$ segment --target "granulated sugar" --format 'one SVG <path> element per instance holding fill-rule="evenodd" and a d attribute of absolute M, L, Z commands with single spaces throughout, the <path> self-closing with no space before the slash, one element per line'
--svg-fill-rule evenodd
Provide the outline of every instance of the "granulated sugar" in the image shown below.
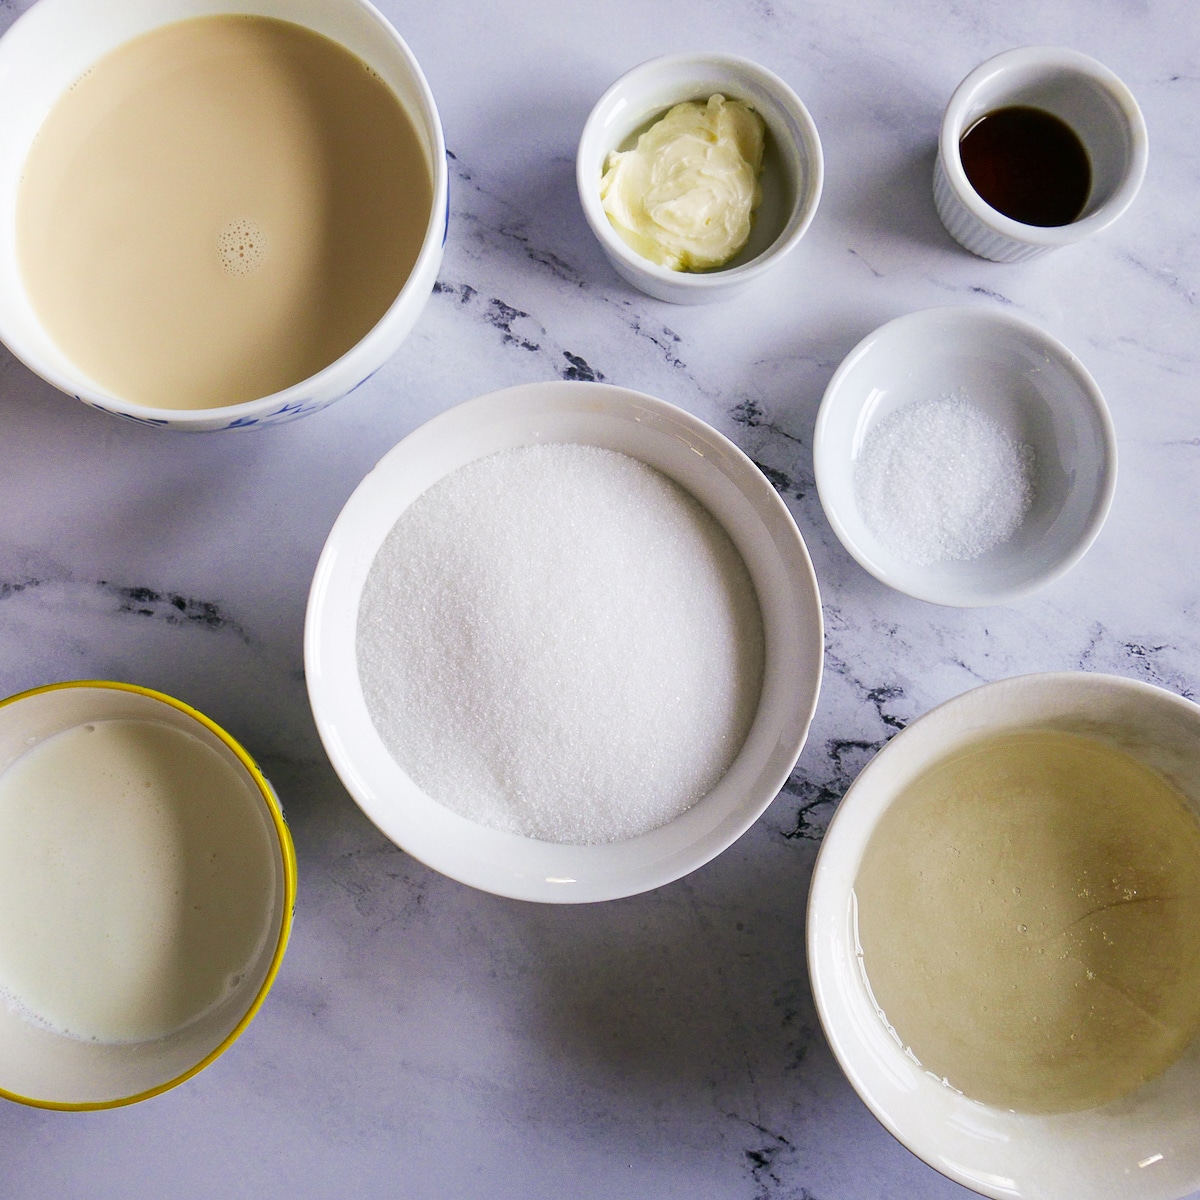
<path fill-rule="evenodd" d="M 460 468 L 429 489 L 401 515 L 372 564 L 360 604 L 357 635 L 358 669 L 369 713 L 389 752 L 426 794 L 475 822 L 547 841 L 584 844 L 628 838 L 663 825 L 701 799 L 725 773 L 743 743 L 757 707 L 762 678 L 763 638 L 758 603 L 746 567 L 722 528 L 688 493 L 647 465 L 615 451 L 572 444 L 548 444 L 503 451 Z"/>
<path fill-rule="evenodd" d="M 877 538 L 905 560 L 920 566 L 942 561 L 974 559 L 1010 539 L 1023 522 L 1033 500 L 1034 453 L 1031 447 L 1014 441 L 990 416 L 962 397 L 944 397 L 914 402 L 886 416 L 869 432 L 855 466 L 855 492 L 860 513 Z"/>

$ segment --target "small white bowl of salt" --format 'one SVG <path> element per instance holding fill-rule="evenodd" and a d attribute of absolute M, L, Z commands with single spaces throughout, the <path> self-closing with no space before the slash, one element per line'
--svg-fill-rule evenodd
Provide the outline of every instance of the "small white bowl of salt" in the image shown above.
<path fill-rule="evenodd" d="M 514 387 L 460 404 L 417 429 L 386 455 L 352 495 L 331 531 L 313 579 L 305 632 L 306 677 L 316 724 L 334 767 L 358 805 L 395 844 L 446 876 L 499 895 L 544 902 L 590 902 L 627 896 L 666 884 L 717 856 L 753 824 L 790 776 L 813 716 L 821 674 L 823 635 L 818 587 L 803 540 L 781 499 L 745 454 L 705 422 L 661 400 L 605 384 L 555 382 Z"/>
<path fill-rule="evenodd" d="M 1088 371 L 1064 345 L 1028 322 L 989 309 L 945 307 L 915 312 L 888 322 L 860 342 L 840 364 L 822 398 L 814 436 L 815 478 L 826 516 L 843 545 L 864 568 L 882 582 L 917 599 L 950 606 L 973 607 L 1008 603 L 1053 581 L 1078 562 L 1099 533 L 1111 504 L 1116 478 L 1116 439 L 1106 403 Z"/>

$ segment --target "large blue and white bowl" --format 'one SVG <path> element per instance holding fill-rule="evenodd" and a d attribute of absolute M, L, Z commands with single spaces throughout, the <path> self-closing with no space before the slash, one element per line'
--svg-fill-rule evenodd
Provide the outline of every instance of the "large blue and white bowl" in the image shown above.
<path fill-rule="evenodd" d="M 396 351 L 412 329 L 427 302 L 440 267 L 447 222 L 447 169 L 443 132 L 433 96 L 416 59 L 394 28 L 367 0 L 163 0 L 135 0 L 98 6 L 94 0 L 40 0 L 0 38 L 0 289 L 0 340 L 27 366 L 56 387 L 91 406 L 145 425 L 182 430 L 238 429 L 278 423 L 321 410 L 359 387 Z M 352 349 L 313 376 L 277 393 L 234 405 L 201 409 L 157 409 L 129 402 L 94 383 L 55 345 L 35 314 L 20 277 L 14 232 L 18 184 L 31 144 L 47 115 L 67 88 L 96 61 L 128 41 L 161 26 L 188 18 L 232 12 L 272 17 L 300 24 L 336 41 L 357 55 L 390 86 L 414 123 L 433 180 L 433 198 L 422 245 L 411 274 L 383 317 Z"/>

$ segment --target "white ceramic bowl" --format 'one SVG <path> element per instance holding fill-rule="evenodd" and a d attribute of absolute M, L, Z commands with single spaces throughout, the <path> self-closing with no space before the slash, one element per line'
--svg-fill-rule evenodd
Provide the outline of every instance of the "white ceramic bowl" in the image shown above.
<path fill-rule="evenodd" d="M 1082 363 L 1058 341 L 1024 320 L 990 309 L 949 307 L 919 311 L 890 321 L 862 340 L 841 363 L 827 387 L 818 414 L 814 437 L 815 479 L 826 516 L 843 545 L 866 570 L 886 584 L 918 599 L 951 606 L 983 606 L 1008 602 L 1042 587 L 1075 565 L 1095 539 L 1107 515 L 1115 488 L 1117 455 L 1114 429 L 1102 395 Z M 854 480 L 856 464 L 869 431 L 882 419 L 911 402 L 955 395 L 966 396 L 1017 441 L 1034 448 L 1034 498 L 1024 522 L 1010 540 L 976 559 L 917 565 L 907 561 L 875 536 L 858 509 Z"/>
<path fill-rule="evenodd" d="M 247 752 L 219 726 L 184 703 L 148 689 L 105 680 L 57 684 L 16 695 L 0 702 L 0 772 L 40 741 L 90 721 L 117 719 L 148 720 L 180 729 L 214 750 L 245 782 L 244 792 L 264 830 L 271 861 L 264 865 L 274 885 L 260 898 L 268 935 L 236 988 L 214 1008 L 170 1035 L 151 1041 L 108 1044 L 67 1037 L 28 1020 L 0 1001 L 0 1096 L 39 1107 L 74 1110 L 109 1108 L 146 1099 L 183 1082 L 221 1055 L 241 1034 L 265 999 L 281 963 L 290 932 L 296 888 L 296 864 L 291 838 L 271 787 Z"/>
<path fill-rule="evenodd" d="M 1052 47 L 1025 47 L 1005 52 L 986 61 L 967 76 L 953 94 L 942 120 L 934 179 L 935 204 L 944 226 L 962 246 L 981 257 L 1002 262 L 1024 261 L 1091 236 L 1109 226 L 1128 209 L 1140 189 L 1148 159 L 1148 137 L 1141 111 L 1129 90 L 1111 70 L 1079 51 Z M 1030 226 L 1003 214 L 983 200 L 966 177 L 959 150 L 961 138 L 983 115 L 1008 106 L 1030 106 L 1052 113 L 1073 129 L 1083 143 L 1092 166 L 1092 187 L 1081 216 L 1068 225 L 1048 227 Z"/>
<path fill-rule="evenodd" d="M 1178 1200 L 1200 1186 L 1200 1038 L 1165 1073 L 1128 1096 L 1093 1110 L 1055 1115 L 1016 1114 L 971 1101 L 928 1074 L 909 1057 L 884 1026 L 867 991 L 854 934 L 851 899 L 854 880 L 874 827 L 894 799 L 924 769 L 967 744 L 1010 730 L 1051 729 L 1105 740 L 1171 779 L 1200 815 L 1200 707 L 1152 685 L 1110 676 L 1060 673 L 1013 678 L 976 688 L 936 708 L 896 736 L 863 770 L 842 800 L 818 855 L 808 903 L 807 936 L 811 985 L 825 1033 L 849 1081 L 882 1124 L 908 1148 L 945 1175 L 995 1200 Z"/>
<path fill-rule="evenodd" d="M 584 126 L 577 153 L 577 184 L 585 218 L 620 277 L 654 298 L 676 303 L 693 304 L 731 298 L 780 262 L 798 243 L 814 217 L 823 187 L 823 157 L 816 128 L 804 104 L 780 78 L 749 60 L 727 55 L 692 53 L 659 58 L 643 63 L 617 80 L 599 100 Z M 616 233 L 603 209 L 598 189 L 609 152 L 626 148 L 635 135 L 678 102 L 707 99 L 715 93 L 746 102 L 763 117 L 769 132 L 761 182 L 764 194 L 748 244 L 726 267 L 699 273 L 673 271 L 644 259 Z"/>
<path fill-rule="evenodd" d="M 410 332 L 431 293 L 441 261 L 447 223 L 447 171 L 443 133 L 432 94 L 412 53 L 386 19 L 366 0 L 174 0 L 130 0 L 126 3 L 97 5 L 93 0 L 39 0 L 0 39 L 0 233 L 0 340 L 31 369 L 59 389 L 96 408 L 151 426 L 183 430 L 235 429 L 272 424 L 318 411 L 363 384 L 395 351 Z M 433 180 L 433 200 L 422 246 L 410 276 L 384 316 L 352 349 L 316 374 L 280 392 L 241 404 L 194 410 L 158 409 L 130 403 L 95 384 L 58 349 L 39 321 L 27 297 L 20 274 L 13 235 L 18 184 L 31 143 L 58 98 L 91 64 L 129 40 L 160 26 L 187 18 L 231 12 L 256 14 L 299 23 L 340 43 L 367 63 L 392 88 L 415 125 Z"/>
<path fill-rule="evenodd" d="M 463 403 L 423 425 L 389 452 L 353 493 L 329 535 L 315 573 L 306 619 L 305 662 L 310 701 L 323 744 L 348 791 L 385 835 L 428 866 L 473 887 L 515 898 L 551 902 L 591 902 L 634 894 L 668 883 L 707 862 L 736 840 L 761 814 L 789 776 L 806 736 L 819 689 L 823 649 L 822 619 L 817 584 L 803 540 L 783 503 L 757 468 L 727 439 L 700 420 L 660 400 L 602 383 L 541 383 L 510 388 Z M 629 840 L 586 846 L 548 843 L 474 824 L 424 794 L 392 758 L 371 722 L 359 681 L 355 647 L 360 594 L 375 555 L 400 514 L 431 485 L 468 462 L 513 446 L 563 442 L 596 445 L 629 454 L 671 477 L 699 500 L 725 529 L 744 560 L 759 597 L 765 636 L 764 677 L 758 711 L 742 750 L 718 785 L 696 805 L 663 827 Z"/>

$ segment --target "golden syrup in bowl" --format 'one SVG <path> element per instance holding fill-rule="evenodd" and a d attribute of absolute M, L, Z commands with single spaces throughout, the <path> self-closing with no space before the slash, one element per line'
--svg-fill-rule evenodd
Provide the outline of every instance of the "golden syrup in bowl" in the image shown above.
<path fill-rule="evenodd" d="M 1200 1030 L 1200 822 L 1181 793 L 1162 776 L 1110 744 L 1075 734 L 1044 730 L 1005 734 L 969 745 L 931 766 L 898 795 L 874 829 L 854 881 L 858 941 L 874 1004 L 895 1035 L 926 1070 L 975 1101 L 1020 1112 L 1067 1112 L 1100 1106 L 1135 1090 L 1173 1065 Z"/>

